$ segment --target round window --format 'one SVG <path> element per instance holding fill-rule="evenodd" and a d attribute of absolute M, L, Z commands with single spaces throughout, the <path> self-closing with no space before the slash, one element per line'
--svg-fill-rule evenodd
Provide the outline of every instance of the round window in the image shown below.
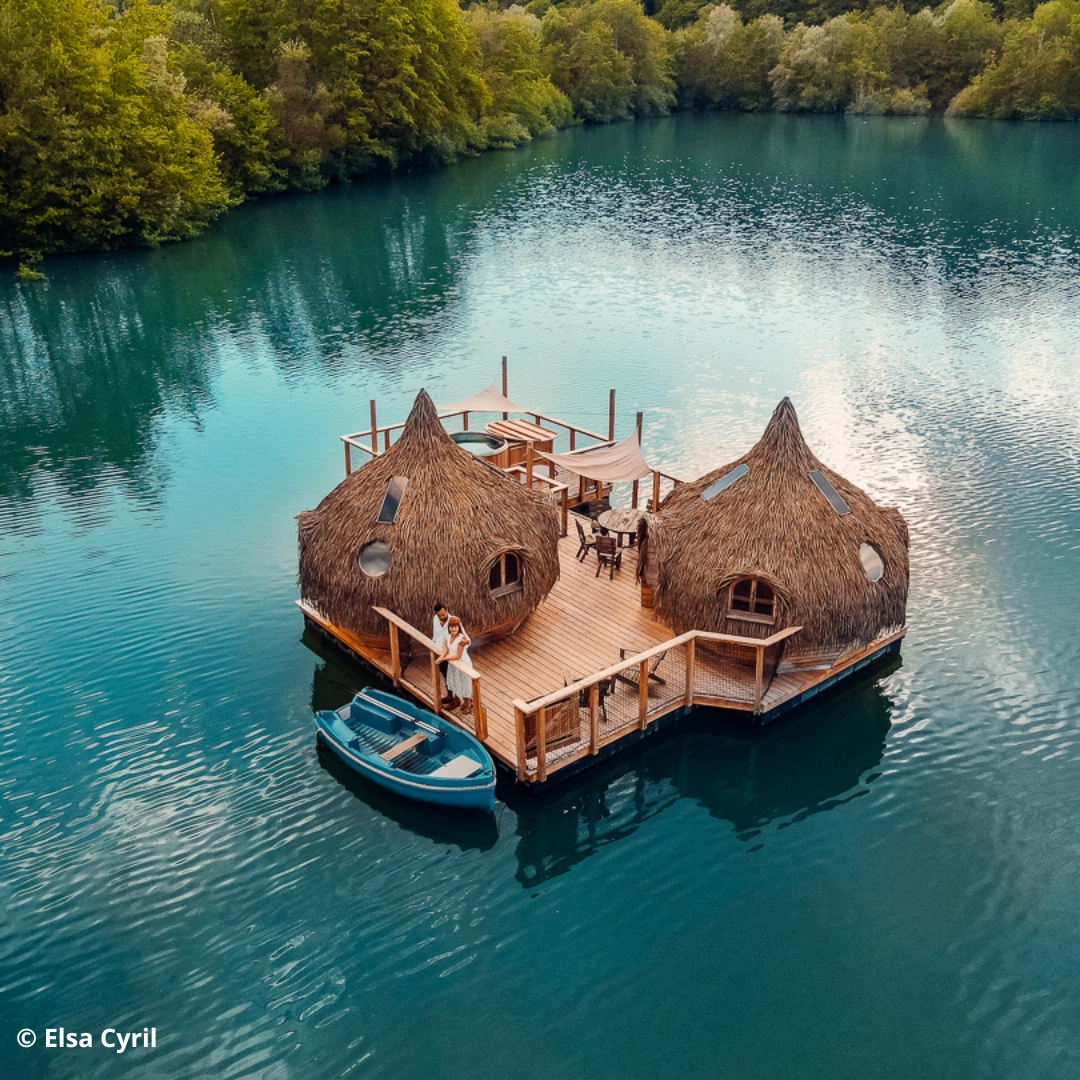
<path fill-rule="evenodd" d="M 868 581 L 876 582 L 882 578 L 885 568 L 882 558 L 876 549 L 867 542 L 860 545 L 859 553 L 861 564 Z"/>
<path fill-rule="evenodd" d="M 382 576 L 389 570 L 393 558 L 391 549 L 386 542 L 379 540 L 368 542 L 361 550 L 359 557 L 359 564 L 363 573 L 370 577 L 377 578 Z"/>

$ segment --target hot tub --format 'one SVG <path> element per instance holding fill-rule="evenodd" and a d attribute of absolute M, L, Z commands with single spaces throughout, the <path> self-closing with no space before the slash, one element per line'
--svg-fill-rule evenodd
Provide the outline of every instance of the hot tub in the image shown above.
<path fill-rule="evenodd" d="M 463 431 L 450 434 L 453 441 L 476 457 L 482 458 L 501 468 L 505 468 L 509 463 L 508 443 L 504 440 L 478 431 Z"/>

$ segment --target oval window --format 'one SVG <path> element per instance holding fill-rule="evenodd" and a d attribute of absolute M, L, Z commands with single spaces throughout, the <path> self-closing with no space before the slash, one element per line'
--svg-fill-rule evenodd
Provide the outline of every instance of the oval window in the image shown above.
<path fill-rule="evenodd" d="M 860 545 L 859 554 L 861 564 L 868 581 L 876 582 L 882 578 L 885 568 L 882 558 L 876 549 L 867 542 Z"/>
<path fill-rule="evenodd" d="M 365 545 L 360 551 L 359 564 L 362 571 L 365 575 L 375 578 L 383 576 L 390 568 L 392 561 L 392 550 L 386 542 L 381 540 L 374 540 Z"/>

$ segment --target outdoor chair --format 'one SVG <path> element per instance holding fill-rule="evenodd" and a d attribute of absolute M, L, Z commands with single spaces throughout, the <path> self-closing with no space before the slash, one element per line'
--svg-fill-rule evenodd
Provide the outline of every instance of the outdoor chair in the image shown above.
<path fill-rule="evenodd" d="M 587 535 L 580 519 L 575 518 L 575 523 L 579 538 L 580 544 L 576 557 L 582 562 L 586 559 L 589 551 L 595 544 L 595 537 L 591 532 Z"/>
<path fill-rule="evenodd" d="M 616 539 L 610 536 L 596 536 L 595 541 L 595 546 L 598 562 L 596 576 L 598 577 L 604 566 L 609 566 L 609 579 L 613 579 L 614 569 L 621 569 L 622 550 L 618 545 Z"/>
<path fill-rule="evenodd" d="M 654 682 L 659 685 L 666 685 L 666 680 L 655 673 L 657 669 L 666 656 L 666 650 L 654 656 L 648 663 L 647 681 Z M 632 687 L 636 690 L 640 690 L 640 680 L 637 668 L 615 674 L 614 678 Z M 625 660 L 628 655 L 633 655 L 632 651 L 620 648 L 620 659 Z"/>

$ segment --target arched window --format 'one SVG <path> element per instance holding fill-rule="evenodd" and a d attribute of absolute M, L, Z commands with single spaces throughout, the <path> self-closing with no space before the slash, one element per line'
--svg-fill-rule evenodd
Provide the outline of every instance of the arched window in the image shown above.
<path fill-rule="evenodd" d="M 750 621 L 772 623 L 775 619 L 775 598 L 773 590 L 766 582 L 753 578 L 743 578 L 731 583 L 728 606 L 728 617 Z"/>
<path fill-rule="evenodd" d="M 520 555 L 512 552 L 505 552 L 499 556 L 493 564 L 489 572 L 489 587 L 492 595 L 496 597 L 505 595 L 522 589 L 522 571 Z"/>

